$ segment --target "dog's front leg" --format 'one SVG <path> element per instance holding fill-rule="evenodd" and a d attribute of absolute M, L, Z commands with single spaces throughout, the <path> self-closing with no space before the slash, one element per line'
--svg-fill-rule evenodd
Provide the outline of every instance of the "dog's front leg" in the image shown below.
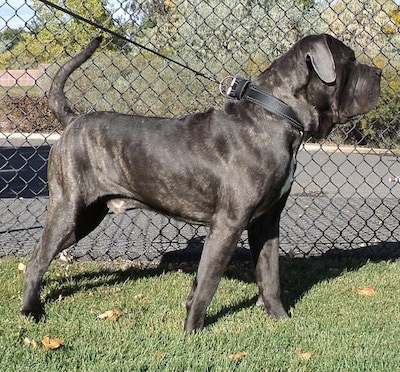
<path fill-rule="evenodd" d="M 278 205 L 276 209 L 270 213 L 260 217 L 248 228 L 248 237 L 255 269 L 255 273 L 260 295 L 257 304 L 265 308 L 272 317 L 277 318 L 289 317 L 283 306 L 281 301 L 279 271 L 279 231 L 280 215 L 286 200 L 282 204 L 282 206 Z"/>
<path fill-rule="evenodd" d="M 232 255 L 243 230 L 244 230 L 243 224 L 234 223 L 234 224 L 225 223 L 224 219 L 220 219 L 210 227 L 210 231 L 206 239 L 198 269 L 191 291 L 186 301 L 187 316 L 185 324 L 185 331 L 190 332 L 201 330 L 204 325 L 205 312 L 217 288 L 221 278 Z"/>

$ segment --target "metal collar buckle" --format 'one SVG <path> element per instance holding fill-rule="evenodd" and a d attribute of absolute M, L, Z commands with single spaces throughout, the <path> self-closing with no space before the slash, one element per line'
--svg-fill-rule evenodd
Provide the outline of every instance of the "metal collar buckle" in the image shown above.
<path fill-rule="evenodd" d="M 220 92 L 225 98 L 240 100 L 243 96 L 246 90 L 250 83 L 250 81 L 242 77 L 238 76 L 227 76 L 220 81 L 219 88 Z"/>

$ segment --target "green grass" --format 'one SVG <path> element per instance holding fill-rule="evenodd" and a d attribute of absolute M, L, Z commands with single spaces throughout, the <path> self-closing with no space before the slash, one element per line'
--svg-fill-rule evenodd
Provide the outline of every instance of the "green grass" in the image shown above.
<path fill-rule="evenodd" d="M 0 96 L 5 94 L 18 95 L 26 95 L 24 94 L 33 95 L 37 95 L 42 94 L 43 96 L 44 91 L 37 86 L 16 86 L 8 87 L 0 86 Z"/>
<path fill-rule="evenodd" d="M 43 295 L 46 300 L 47 320 L 37 323 L 20 317 L 23 274 L 17 270 L 18 260 L 0 260 L 0 371 L 234 371 L 400 371 L 400 261 L 374 263 L 354 260 L 353 261 L 319 259 L 282 261 L 282 281 L 284 302 L 294 317 L 288 320 L 275 321 L 267 317 L 263 310 L 254 306 L 257 290 L 247 270 L 230 270 L 221 282 L 219 289 L 208 310 L 205 329 L 197 334 L 187 335 L 182 330 L 186 310 L 180 305 L 188 292 L 194 276 L 193 272 L 93 264 L 52 265 L 46 276 Z M 56 350 L 48 350 L 43 347 L 35 348 L 22 342 L 26 338 L 40 343 L 45 335 L 64 339 L 64 345 Z M 117 321 L 96 319 L 98 315 L 112 309 L 119 309 L 121 316 Z M 365 298 L 355 293 L 358 286 L 372 286 L 376 294 Z"/>

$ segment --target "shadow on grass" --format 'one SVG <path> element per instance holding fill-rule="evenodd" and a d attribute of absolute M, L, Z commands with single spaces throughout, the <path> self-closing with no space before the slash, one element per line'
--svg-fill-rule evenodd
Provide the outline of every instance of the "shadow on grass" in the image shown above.
<path fill-rule="evenodd" d="M 133 280 L 141 278 L 149 278 L 158 276 L 165 272 L 165 268 L 161 267 L 151 267 L 147 268 L 137 267 L 130 267 L 126 269 L 111 268 L 111 264 L 103 263 L 98 265 L 97 269 L 93 269 L 89 272 L 84 272 L 76 274 L 73 274 L 64 279 L 59 279 L 43 280 L 43 285 L 45 286 L 55 281 L 59 281 L 57 289 L 50 291 L 46 296 L 44 302 L 49 303 L 56 301 L 61 297 L 67 297 L 75 294 L 75 293 L 87 291 L 103 286 L 110 286 L 122 284 L 128 280 Z"/>
<path fill-rule="evenodd" d="M 339 276 L 346 272 L 358 270 L 368 262 L 375 262 L 400 259 L 400 243 L 381 243 L 383 245 L 345 251 L 338 249 L 332 249 L 328 253 L 315 257 L 289 259 L 281 256 L 280 263 L 280 272 L 282 295 L 282 301 L 287 312 L 316 284 Z M 88 290 L 105 285 L 116 285 L 139 278 L 148 278 L 158 276 L 164 272 L 182 269 L 186 272 L 195 272 L 201 255 L 201 246 L 192 242 L 185 250 L 167 252 L 158 266 L 145 268 L 141 267 L 130 267 L 126 269 L 111 269 L 107 264 L 99 265 L 98 270 L 85 273 L 74 274 L 61 284 L 58 289 L 51 292 L 46 296 L 45 302 L 49 303 L 58 299 L 61 294 L 64 298 L 77 292 Z M 250 260 L 250 255 L 247 249 L 238 249 L 235 254 L 224 276 L 229 279 L 241 280 L 245 283 L 254 282 L 253 270 Z M 206 317 L 205 324 L 209 325 L 214 323 L 223 317 L 254 305 L 258 297 L 253 294 L 249 294 L 249 298 L 227 306 L 214 315 Z M 188 294 L 190 288 L 186 288 Z"/>

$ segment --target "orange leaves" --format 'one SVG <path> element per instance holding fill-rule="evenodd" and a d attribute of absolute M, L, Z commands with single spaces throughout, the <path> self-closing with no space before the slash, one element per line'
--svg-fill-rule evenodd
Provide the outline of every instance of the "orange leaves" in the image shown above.
<path fill-rule="evenodd" d="M 116 309 L 112 309 L 114 310 L 109 310 L 97 316 L 98 319 L 107 319 L 112 321 L 116 321 L 118 320 L 120 316 L 120 312 Z"/>
<path fill-rule="evenodd" d="M 302 348 L 297 348 L 296 347 L 295 352 L 299 360 L 303 361 L 307 361 L 311 358 L 312 354 L 311 352 L 304 352 L 300 349 Z"/>
<path fill-rule="evenodd" d="M 39 347 L 38 343 L 34 340 L 31 340 L 27 337 L 26 336 L 23 340 L 23 343 L 27 346 L 29 346 L 33 348 L 34 349 L 38 349 Z"/>
<path fill-rule="evenodd" d="M 295 353 L 298 359 L 305 362 L 311 359 L 312 355 L 312 353 L 308 351 L 304 351 L 300 348 L 298 346 L 295 350 Z M 245 351 L 241 351 L 239 352 L 234 353 L 236 354 L 229 355 L 229 359 L 233 362 L 239 362 L 249 354 Z"/>
<path fill-rule="evenodd" d="M 24 345 L 38 351 L 49 350 L 56 350 L 64 345 L 64 340 L 61 338 L 53 338 L 47 335 L 42 338 L 41 342 L 36 340 L 25 337 L 22 341 Z M 112 321 L 117 321 L 120 316 L 120 311 L 116 309 L 105 311 L 105 312 L 97 316 L 98 319 L 106 319 Z"/>
<path fill-rule="evenodd" d="M 29 339 L 28 337 L 23 338 L 23 342 L 26 346 L 31 347 L 36 350 L 40 349 L 42 347 L 47 350 L 55 350 L 59 348 L 64 344 L 64 340 L 63 340 L 59 338 L 51 338 L 48 336 L 44 336 L 40 345 L 37 341 Z"/>
<path fill-rule="evenodd" d="M 64 340 L 63 340 L 59 338 L 51 338 L 48 336 L 44 336 L 44 337 L 42 340 L 42 345 L 47 349 L 53 350 L 57 349 L 62 345 L 64 344 Z"/>
<path fill-rule="evenodd" d="M 355 292 L 359 295 L 365 297 L 370 297 L 375 295 L 375 291 L 373 287 L 368 286 L 362 287 L 364 286 L 361 286 L 357 288 Z"/>
<path fill-rule="evenodd" d="M 136 301 L 141 301 L 144 297 L 144 295 L 140 293 L 140 294 L 135 295 L 134 298 Z"/>
<path fill-rule="evenodd" d="M 245 356 L 246 358 L 247 352 L 245 351 L 240 351 L 242 352 L 238 352 L 229 356 L 229 359 L 232 361 L 238 361 L 244 358 Z"/>

